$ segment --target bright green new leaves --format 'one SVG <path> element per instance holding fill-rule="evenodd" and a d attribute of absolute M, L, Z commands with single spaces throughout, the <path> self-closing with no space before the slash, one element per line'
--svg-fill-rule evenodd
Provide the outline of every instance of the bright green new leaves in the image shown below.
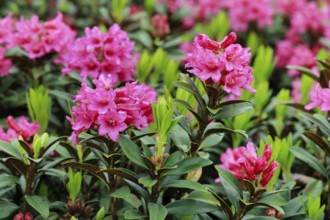
<path fill-rule="evenodd" d="M 220 11 L 211 21 L 209 24 L 202 23 L 194 26 L 194 32 L 197 33 L 202 33 L 207 35 L 212 39 L 216 40 L 217 41 L 221 41 L 228 33 L 230 27 L 230 23 L 227 15 L 226 12 L 222 11 Z"/>
<path fill-rule="evenodd" d="M 290 93 L 290 91 L 286 89 L 281 89 L 276 98 L 275 105 L 275 112 L 276 116 L 275 127 L 277 134 L 280 134 L 280 132 L 282 128 L 284 123 L 284 119 L 286 116 L 287 110 L 287 106 L 283 104 L 289 102 L 290 102 L 291 98 Z"/>
<path fill-rule="evenodd" d="M 158 132 L 158 137 L 156 141 L 157 143 L 157 151 L 156 158 L 157 158 L 162 155 L 163 147 L 166 143 L 167 139 L 167 137 L 176 124 L 180 121 L 182 117 L 178 117 L 173 119 L 174 113 L 174 107 L 173 100 L 170 98 L 159 97 L 157 103 L 152 103 L 152 108 L 157 134 Z"/>
<path fill-rule="evenodd" d="M 273 49 L 270 47 L 261 45 L 257 51 L 257 55 L 253 64 L 253 75 L 255 78 L 255 84 L 257 84 L 261 82 L 268 81 L 269 78 L 275 66 L 275 62 L 273 58 Z"/>
<path fill-rule="evenodd" d="M 124 15 L 123 12 L 126 7 L 128 3 L 128 0 L 113 0 L 111 1 L 112 3 L 112 8 L 111 12 L 117 23 L 122 23 L 120 22 L 124 19 Z"/>
<path fill-rule="evenodd" d="M 38 133 L 41 134 L 47 130 L 50 115 L 51 101 L 50 96 L 49 98 L 48 91 L 42 86 L 37 87 L 39 88 L 33 89 L 31 88 L 27 94 L 26 95 L 27 105 L 30 116 L 32 120 L 33 121 L 37 122 L 40 126 Z"/>
<path fill-rule="evenodd" d="M 308 219 L 315 220 L 320 220 L 324 219 L 324 215 L 325 205 L 321 206 L 321 198 L 319 195 L 315 197 L 314 195 L 310 194 L 308 197 L 307 203 L 301 201 L 306 213 L 308 217 Z"/>
<path fill-rule="evenodd" d="M 41 149 L 45 147 L 48 142 L 49 137 L 48 133 L 43 133 L 40 138 L 39 135 L 35 135 L 33 139 L 33 145 L 34 159 L 37 159 L 39 157 L 39 153 Z"/>
<path fill-rule="evenodd" d="M 70 197 L 70 198 L 73 202 L 76 200 L 77 196 L 79 193 L 81 188 L 82 180 L 82 173 L 80 172 L 74 173 L 70 167 L 68 170 L 68 176 L 69 180 L 67 184 L 66 183 L 66 187 L 69 193 Z"/>
<path fill-rule="evenodd" d="M 161 48 L 159 48 L 153 53 L 151 53 L 146 50 L 142 51 L 142 53 L 137 67 L 138 73 L 137 75 L 139 82 L 147 82 L 152 84 L 156 84 L 161 77 L 161 75 L 166 86 L 169 90 L 173 90 L 173 84 L 179 76 L 178 71 L 179 63 L 171 59 L 167 53 Z"/>

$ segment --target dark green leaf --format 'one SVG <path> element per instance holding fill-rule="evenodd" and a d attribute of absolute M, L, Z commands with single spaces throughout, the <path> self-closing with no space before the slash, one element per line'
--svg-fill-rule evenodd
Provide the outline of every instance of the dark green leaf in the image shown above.
<path fill-rule="evenodd" d="M 207 190 L 204 186 L 197 182 L 188 180 L 174 180 L 176 181 L 165 183 L 166 184 L 162 185 L 162 188 L 183 188 L 202 191 L 207 191 Z"/>
<path fill-rule="evenodd" d="M 213 118 L 216 119 L 221 119 L 230 118 L 241 114 L 248 111 L 252 110 L 254 107 L 252 103 L 247 101 L 239 100 L 236 100 L 232 101 L 228 101 L 223 103 L 219 106 L 220 108 L 217 113 L 213 115 Z"/>
<path fill-rule="evenodd" d="M 130 220 L 137 219 L 139 220 L 144 219 L 148 216 L 144 215 L 137 210 L 133 209 L 134 210 L 129 210 L 125 211 L 124 215 L 124 219 Z"/>
<path fill-rule="evenodd" d="M 19 208 L 20 207 L 15 204 L 8 201 L 1 200 L 0 203 L 0 219 L 10 219 L 9 216 L 13 214 L 12 213 L 19 209 Z"/>
<path fill-rule="evenodd" d="M 135 164 L 143 168 L 148 169 L 150 168 L 145 164 L 144 160 L 141 155 L 141 151 L 140 150 L 135 143 L 128 138 L 122 135 L 121 135 L 119 139 L 119 144 L 121 147 L 124 153 L 128 158 L 131 161 Z"/>
<path fill-rule="evenodd" d="M 150 220 L 163 220 L 165 219 L 168 212 L 166 208 L 162 205 L 153 203 L 148 203 L 149 219 Z"/>
<path fill-rule="evenodd" d="M 99 172 L 99 168 L 96 166 L 90 164 L 84 163 L 72 162 L 68 162 L 70 163 L 65 163 L 64 166 L 68 167 L 72 167 L 81 169 L 86 171 L 97 177 L 105 182 L 106 182 L 106 178 L 103 173 Z"/>
<path fill-rule="evenodd" d="M 21 159 L 22 158 L 21 154 L 16 146 L 13 145 L 7 142 L 3 141 L 0 140 L 0 149 L 6 153 L 18 159 Z"/>
<path fill-rule="evenodd" d="M 330 148 L 329 146 L 321 137 L 314 133 L 309 131 L 305 131 L 307 132 L 302 133 L 316 144 L 329 156 L 330 156 Z"/>
<path fill-rule="evenodd" d="M 222 184 L 226 192 L 226 194 L 230 202 L 235 206 L 236 210 L 239 210 L 240 206 L 239 201 L 240 203 L 240 200 L 243 196 L 243 192 L 240 186 L 238 181 L 233 175 L 233 174 L 226 170 L 218 166 L 215 166 L 219 174 L 221 181 Z"/>
<path fill-rule="evenodd" d="M 295 147 L 291 147 L 290 150 L 294 155 L 296 157 L 308 164 L 310 166 L 325 177 L 329 180 L 329 175 L 328 177 L 327 171 L 323 165 L 322 165 L 318 159 L 317 159 L 307 151 L 301 148 Z"/>
<path fill-rule="evenodd" d="M 287 202 L 284 198 L 277 194 L 272 194 L 274 195 L 266 196 L 262 198 L 255 203 L 258 205 L 262 205 L 274 208 L 275 209 L 284 214 L 285 214 L 283 208 L 282 210 L 281 206 L 285 206 L 287 203 Z"/>
<path fill-rule="evenodd" d="M 289 65 L 285 67 L 289 68 L 287 69 L 297 70 L 303 74 L 304 74 L 316 81 L 319 82 L 319 78 L 316 76 L 314 72 L 313 72 L 309 69 L 304 67 L 291 65 Z"/>
<path fill-rule="evenodd" d="M 33 152 L 31 148 L 25 141 L 21 140 L 19 140 L 19 142 L 20 144 L 28 155 L 29 157 L 33 157 Z"/>
<path fill-rule="evenodd" d="M 207 203 L 193 199 L 182 199 L 173 202 L 167 205 L 166 206 L 167 209 L 169 214 L 178 215 L 195 215 L 203 213 L 212 212 L 218 210 L 218 208 L 215 204 Z"/>
<path fill-rule="evenodd" d="M 39 212 L 41 216 L 45 219 L 47 219 L 49 215 L 49 204 L 48 200 L 45 199 L 39 196 L 25 196 L 25 198 L 28 204 L 32 207 L 37 211 Z"/>
<path fill-rule="evenodd" d="M 181 175 L 205 166 L 212 164 L 212 161 L 207 159 L 197 157 L 193 157 L 191 158 L 187 158 L 182 160 L 176 164 L 177 166 L 177 168 L 166 173 L 166 175 Z"/>

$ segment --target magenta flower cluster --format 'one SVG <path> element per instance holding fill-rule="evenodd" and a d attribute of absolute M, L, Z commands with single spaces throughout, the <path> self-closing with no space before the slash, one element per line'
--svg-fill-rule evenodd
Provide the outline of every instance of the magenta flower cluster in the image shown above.
<path fill-rule="evenodd" d="M 272 0 L 260 0 L 256 1 L 246 0 L 232 0 L 228 2 L 226 8 L 228 9 L 229 17 L 232 29 L 235 31 L 247 31 L 247 30 L 252 22 L 255 22 L 260 29 L 273 25 L 273 20 L 274 10 L 272 6 Z"/>
<path fill-rule="evenodd" d="M 321 86 L 319 83 L 317 83 L 314 88 L 309 92 L 310 102 L 305 107 L 306 110 L 310 110 L 314 108 L 320 107 L 321 111 L 326 112 L 330 111 L 330 88 L 323 88 Z M 330 83 L 329 82 L 329 87 L 330 87 Z"/>
<path fill-rule="evenodd" d="M 3 127 L 0 126 L 0 140 L 8 142 L 10 142 L 10 139 L 14 138 L 18 138 L 20 136 L 24 139 L 26 139 L 35 135 L 38 131 L 40 127 L 38 123 L 32 122 L 28 122 L 25 116 L 20 116 L 16 121 L 12 116 L 8 116 L 6 120 L 7 126 L 8 124 L 8 129 L 6 133 L 3 128 Z"/>
<path fill-rule="evenodd" d="M 186 57 L 186 65 L 185 65 L 189 72 L 195 75 L 200 79 L 208 84 L 222 85 L 224 89 L 228 94 L 232 94 L 239 97 L 241 96 L 241 89 L 247 90 L 252 92 L 256 91 L 249 85 L 253 82 L 252 70 L 250 66 L 248 66 L 251 58 L 251 53 L 249 53 L 249 48 L 244 48 L 239 44 L 233 44 L 236 40 L 236 34 L 232 32 L 220 42 L 212 41 L 207 35 L 199 34 L 195 37 L 193 45 Z"/>
<path fill-rule="evenodd" d="M 133 55 L 134 43 L 129 40 L 126 32 L 122 31 L 118 25 L 114 24 L 106 33 L 102 33 L 98 27 L 88 28 L 85 29 L 85 36 L 76 39 L 74 43 L 63 53 L 61 55 L 59 62 L 64 65 L 63 73 L 66 74 L 72 71 L 76 70 L 80 71 L 80 75 L 84 78 L 90 76 L 97 79 L 101 75 L 106 75 L 111 74 L 113 82 L 132 80 L 132 75 L 134 72 L 137 61 L 137 57 Z"/>
<path fill-rule="evenodd" d="M 274 161 L 269 162 L 272 154 L 272 150 L 268 143 L 265 147 L 264 153 L 259 157 L 257 157 L 256 150 L 252 142 L 249 142 L 246 147 L 242 146 L 234 149 L 228 148 L 225 152 L 220 155 L 220 159 L 222 164 L 219 166 L 231 172 L 237 179 L 242 180 L 248 180 L 254 182 L 258 187 L 259 183 L 262 187 L 266 187 L 272 177 L 274 173 L 278 167 L 278 162 Z M 220 179 L 216 179 L 216 182 L 220 182 Z"/>
<path fill-rule="evenodd" d="M 123 131 L 130 125 L 134 126 L 138 129 L 146 128 L 153 120 L 152 113 L 151 102 L 156 101 L 156 91 L 150 87 L 143 84 L 139 85 L 135 82 L 131 83 L 127 82 L 124 88 L 113 88 L 114 81 L 112 79 L 111 75 L 102 75 L 97 79 L 93 79 L 94 89 L 87 86 L 86 82 L 83 83 L 81 89 L 75 97 L 74 101 L 79 104 L 71 109 L 73 118 L 68 118 L 68 119 L 72 125 L 73 132 L 70 139 L 76 142 L 78 141 L 78 135 L 82 132 L 91 129 L 97 129 L 100 136 L 101 135 L 108 135 L 112 141 L 118 141 L 119 133 Z"/>

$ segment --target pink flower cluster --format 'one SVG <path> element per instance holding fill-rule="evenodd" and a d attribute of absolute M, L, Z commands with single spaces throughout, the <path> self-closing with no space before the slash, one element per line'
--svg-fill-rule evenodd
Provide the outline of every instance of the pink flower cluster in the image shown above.
<path fill-rule="evenodd" d="M 88 87 L 85 82 L 82 84 L 82 88 L 75 97 L 75 101 L 79 105 L 72 107 L 72 114 L 74 118 L 68 118 L 72 125 L 73 133 L 70 138 L 76 142 L 78 141 L 78 135 L 82 132 L 89 129 L 97 129 L 100 136 L 101 135 L 108 135 L 112 141 L 118 141 L 119 133 L 125 130 L 128 126 L 132 125 L 139 129 L 146 128 L 149 123 L 153 121 L 152 113 L 151 102 L 156 101 L 156 91 L 144 84 L 139 85 L 135 82 L 131 83 L 127 82 L 125 86 L 126 87 L 113 89 L 112 87 L 114 83 L 112 79 L 111 75 L 101 75 L 98 79 L 94 79 L 93 82 L 95 86 L 95 89 Z"/>
<path fill-rule="evenodd" d="M 5 76 L 9 74 L 9 71 L 12 66 L 12 60 L 5 57 L 6 50 L 9 46 L 11 44 L 11 40 L 13 36 L 14 26 L 13 27 L 14 22 L 10 13 L 9 15 L 2 19 L 0 19 L 0 76 Z"/>
<path fill-rule="evenodd" d="M 234 31 L 246 31 L 252 22 L 256 22 L 259 28 L 267 27 L 272 25 L 273 21 L 274 10 L 272 6 L 272 0 L 260 0 L 256 1 L 246 0 L 232 0 L 228 1 L 227 8 L 228 9 L 231 26 Z"/>
<path fill-rule="evenodd" d="M 330 8 L 326 3 L 324 6 L 320 6 L 317 2 L 313 1 L 301 0 L 278 0 L 277 3 L 277 9 L 279 13 L 288 15 L 290 18 L 290 30 L 288 31 L 298 34 L 304 33 L 308 31 L 315 36 L 324 34 L 326 27 L 326 22 L 330 20 Z"/>
<path fill-rule="evenodd" d="M 256 150 L 253 143 L 249 142 L 246 147 L 243 146 L 233 149 L 228 148 L 225 152 L 220 155 L 220 159 L 222 164 L 219 166 L 229 171 L 239 180 L 248 180 L 254 182 L 256 186 L 260 185 L 265 188 L 278 167 L 278 162 L 275 161 L 269 162 L 272 154 L 272 150 L 270 146 L 266 144 L 264 152 L 261 157 L 257 157 Z M 220 179 L 216 179 L 216 182 L 220 182 Z"/>
<path fill-rule="evenodd" d="M 85 29 L 85 36 L 76 39 L 74 43 L 70 46 L 66 52 L 61 54 L 59 62 L 64 65 L 63 73 L 67 74 L 72 71 L 79 70 L 82 77 L 85 78 L 89 76 L 97 78 L 101 75 L 111 74 L 114 82 L 132 80 L 132 75 L 134 72 L 137 61 L 137 57 L 133 56 L 133 51 L 134 43 L 128 39 L 127 33 L 120 29 L 119 25 L 115 24 L 109 28 L 108 33 L 102 33 L 98 27 L 88 28 Z"/>
<path fill-rule="evenodd" d="M 288 40 L 284 40 L 277 43 L 276 54 L 278 58 L 277 67 L 281 68 L 285 68 L 288 65 L 295 65 L 304 67 L 312 69 L 316 69 L 317 65 L 315 58 L 315 57 L 317 53 L 317 48 L 313 49 L 310 48 L 309 45 L 305 44 L 294 43 Z M 295 70 L 289 70 L 288 72 L 290 76 L 299 76 L 299 72 Z"/>
<path fill-rule="evenodd" d="M 33 59 L 41 57 L 48 53 L 53 52 L 59 53 L 63 51 L 73 40 L 75 36 L 75 32 L 70 29 L 62 20 L 63 16 L 59 13 L 56 18 L 50 20 L 43 23 L 39 22 L 38 16 L 34 15 L 29 19 L 22 18 L 18 21 L 13 20 L 10 15 L 5 18 L 1 20 L 2 25 L 8 29 L 1 29 L 6 31 L 0 31 L 0 42 L 5 43 L 8 48 L 19 46 L 23 47 L 25 51 L 27 51 L 29 58 Z"/>
<path fill-rule="evenodd" d="M 6 58 L 5 55 L 6 50 L 0 46 L 0 76 L 4 76 L 9 75 L 9 71 L 12 66 L 12 62 L 11 59 Z"/>
<path fill-rule="evenodd" d="M 305 107 L 306 110 L 310 110 L 314 108 L 320 107 L 321 111 L 325 112 L 330 111 L 330 88 L 323 88 L 321 86 L 319 83 L 317 83 L 314 88 L 314 89 L 309 92 L 310 99 L 310 103 L 308 103 Z M 329 87 L 330 87 L 330 83 L 329 82 Z"/>
<path fill-rule="evenodd" d="M 186 65 L 185 65 L 189 72 L 199 77 L 203 81 L 209 84 L 218 84 L 222 85 L 227 93 L 237 96 L 241 96 L 241 89 L 247 90 L 252 92 L 256 92 L 250 85 L 253 80 L 252 71 L 251 67 L 248 66 L 251 58 L 251 53 L 249 53 L 249 48 L 244 48 L 239 44 L 233 44 L 236 40 L 236 34 L 232 32 L 220 42 L 212 41 L 207 35 L 199 34 L 194 38 L 193 48 L 191 48 L 191 52 L 187 54 L 186 59 Z"/>
<path fill-rule="evenodd" d="M 26 116 L 20 116 L 16 122 L 12 116 L 8 116 L 6 120 L 6 122 L 9 128 L 8 129 L 6 133 L 0 125 L 0 140 L 10 142 L 11 137 L 12 138 L 17 138 L 21 135 L 23 139 L 26 139 L 33 136 L 38 132 L 39 128 L 40 127 L 38 123 L 29 123 L 25 117 Z"/>
<path fill-rule="evenodd" d="M 153 32 L 154 36 L 161 37 L 163 37 L 170 33 L 170 29 L 168 21 L 168 17 L 167 14 L 157 14 L 152 17 L 151 22 L 153 26 L 154 30 Z"/>

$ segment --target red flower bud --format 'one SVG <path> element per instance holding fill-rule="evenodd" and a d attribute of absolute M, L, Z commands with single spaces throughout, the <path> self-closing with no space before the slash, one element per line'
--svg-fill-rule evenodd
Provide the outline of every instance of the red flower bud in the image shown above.
<path fill-rule="evenodd" d="M 13 220 L 24 220 L 24 214 L 22 213 L 17 214 L 15 215 Z"/>
<path fill-rule="evenodd" d="M 25 214 L 25 220 L 33 220 L 34 218 L 32 214 L 32 213 L 29 212 Z"/>

